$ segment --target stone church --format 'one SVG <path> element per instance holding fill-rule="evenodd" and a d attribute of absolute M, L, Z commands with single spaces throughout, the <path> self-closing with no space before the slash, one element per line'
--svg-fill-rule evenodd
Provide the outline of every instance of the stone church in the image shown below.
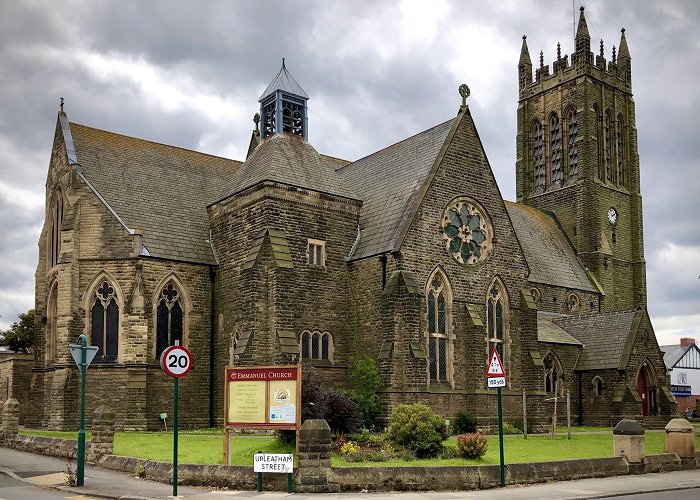
<path fill-rule="evenodd" d="M 88 412 L 104 402 L 114 407 L 121 429 L 158 429 L 160 412 L 172 412 L 172 382 L 157 364 L 162 349 L 178 340 L 192 351 L 195 366 L 180 384 L 182 424 L 189 426 L 222 425 L 224 367 L 303 363 L 330 385 L 346 385 L 348 363 L 364 354 L 376 358 L 388 410 L 404 402 L 426 402 L 448 418 L 467 410 L 486 421 L 495 415 L 495 392 L 487 388 L 485 375 L 490 349 L 498 348 L 508 377 L 504 391 L 505 420 L 521 419 L 524 393 L 529 419 L 542 423 L 552 414 L 552 397 L 570 394 L 573 420 L 585 424 L 610 424 L 623 416 L 660 419 L 676 411 L 663 361 L 646 308 L 639 163 L 631 82 L 631 59 L 624 31 L 610 61 L 594 53 L 582 9 L 573 52 L 545 65 L 541 54 L 534 72 L 525 37 L 517 69 L 517 202 L 503 201 L 467 102 L 468 86 L 460 86 L 461 107 L 446 121 L 354 162 L 320 154 L 306 139 L 314 117 L 306 112 L 308 96 L 284 66 L 261 96 L 246 160 L 237 161 L 126 136 L 71 122 L 63 110 L 59 111 L 46 184 L 46 218 L 39 242 L 40 254 L 36 275 L 37 333 L 27 424 L 57 429 L 77 427 L 80 375 L 66 347 L 84 333 L 100 351 L 88 370 Z"/>

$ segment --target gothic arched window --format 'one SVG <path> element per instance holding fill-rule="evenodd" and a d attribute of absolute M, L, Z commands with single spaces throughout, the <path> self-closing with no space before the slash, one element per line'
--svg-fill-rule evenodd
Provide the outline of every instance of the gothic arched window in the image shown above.
<path fill-rule="evenodd" d="M 47 305 L 46 346 L 46 363 L 48 364 L 54 361 L 56 354 L 57 332 L 57 320 L 58 316 L 57 305 L 57 299 L 58 287 L 56 282 L 51 286 L 48 298 Z"/>
<path fill-rule="evenodd" d="M 98 347 L 97 357 L 104 361 L 117 361 L 119 350 L 119 306 L 114 287 L 104 278 L 98 287 L 96 287 L 91 308 L 91 320 L 90 324 L 91 338 L 91 345 Z"/>
<path fill-rule="evenodd" d="M 622 115 L 618 115 L 616 134 L 617 142 L 616 140 L 617 166 L 617 181 L 620 186 L 625 186 L 625 152 L 624 129 Z"/>
<path fill-rule="evenodd" d="M 496 279 L 492 283 L 487 294 L 486 304 L 487 308 L 487 362 L 493 349 L 496 348 L 500 356 L 503 363 L 507 365 L 508 354 L 507 349 L 508 323 L 507 298 L 504 287 L 500 280 Z"/>
<path fill-rule="evenodd" d="M 601 377 L 596 375 L 593 379 L 592 382 L 592 388 L 593 396 L 595 397 L 599 397 L 603 396 L 603 389 L 604 391 L 603 381 Z"/>
<path fill-rule="evenodd" d="M 446 276 L 439 269 L 432 276 L 429 282 L 427 293 L 427 334 L 429 361 L 429 383 L 449 383 L 452 362 L 450 333 L 451 325 L 451 296 Z"/>
<path fill-rule="evenodd" d="M 544 371 L 544 386 L 545 392 L 555 394 L 555 395 L 562 394 L 564 390 L 563 383 L 563 374 L 560 362 L 552 352 L 548 352 L 543 361 Z"/>
<path fill-rule="evenodd" d="M 304 330 L 301 335 L 300 342 L 301 358 L 315 360 L 327 360 L 332 362 L 334 349 L 332 335 L 327 331 L 322 332 L 317 330 L 312 331 Z"/>
<path fill-rule="evenodd" d="M 181 294 L 177 286 L 171 280 L 163 288 L 160 295 L 156 312 L 156 359 L 159 359 L 161 354 L 168 346 L 175 345 L 175 341 L 183 342 L 184 320 L 184 310 L 182 304 Z"/>
<path fill-rule="evenodd" d="M 553 115 L 550 119 L 550 136 L 551 158 L 551 185 L 554 186 L 560 185 L 562 180 L 562 138 L 560 121 L 557 115 Z"/>
<path fill-rule="evenodd" d="M 62 192 L 60 188 L 57 188 L 54 193 L 51 210 L 51 216 L 49 250 L 49 262 L 51 268 L 58 263 L 61 249 L 61 228 L 63 220 L 63 216 L 64 208 Z"/>
<path fill-rule="evenodd" d="M 537 120 L 533 125 L 533 156 L 534 178 L 534 192 L 541 192 L 545 187 L 545 164 L 544 145 L 542 125 Z"/>
<path fill-rule="evenodd" d="M 612 182 L 613 178 L 612 159 L 612 119 L 609 113 L 605 113 L 603 126 L 604 156 L 605 176 L 606 180 Z"/>
<path fill-rule="evenodd" d="M 577 114 L 575 110 L 571 109 L 568 114 L 567 120 L 568 124 L 567 131 L 567 144 L 568 166 L 568 179 L 575 179 L 578 175 L 578 160 L 577 145 L 576 145 L 578 133 L 577 122 Z"/>

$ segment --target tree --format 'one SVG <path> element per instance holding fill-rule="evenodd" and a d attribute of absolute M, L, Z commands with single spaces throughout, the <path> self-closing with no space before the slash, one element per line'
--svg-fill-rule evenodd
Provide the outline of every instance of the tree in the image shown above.
<path fill-rule="evenodd" d="M 34 341 L 34 329 L 35 311 L 32 309 L 25 313 L 20 313 L 18 317 L 19 321 L 12 323 L 8 330 L 1 332 L 0 345 L 9 347 L 12 351 L 19 352 L 28 352 L 33 345 Z"/>

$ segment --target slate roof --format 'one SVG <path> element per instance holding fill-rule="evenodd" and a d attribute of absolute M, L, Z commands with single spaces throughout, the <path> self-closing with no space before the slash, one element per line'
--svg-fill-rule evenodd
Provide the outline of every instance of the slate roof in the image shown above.
<path fill-rule="evenodd" d="M 282 90 L 289 93 L 308 99 L 308 96 L 305 92 L 287 70 L 283 59 L 283 63 L 281 69 L 259 98 L 259 102 L 278 90 Z"/>
<path fill-rule="evenodd" d="M 186 261 L 212 264 L 216 262 L 209 241 L 209 222 L 206 206 L 220 197 L 221 191 L 240 167 L 240 162 L 105 131 L 71 122 L 70 128 L 79 167 L 84 176 L 129 229 L 142 229 L 143 243 L 151 256 Z"/>
<path fill-rule="evenodd" d="M 537 209 L 520 204 L 506 201 L 506 206 L 530 270 L 529 281 L 567 288 L 595 292 L 599 292 L 589 278 L 583 266 L 578 259 L 575 250 L 555 218 Z"/>
<path fill-rule="evenodd" d="M 455 119 L 452 119 L 343 167 L 337 171 L 363 201 L 360 217 L 361 237 L 350 258 L 354 260 L 372 256 L 392 250 L 410 214 L 414 203 L 431 169 Z"/>
<path fill-rule="evenodd" d="M 667 368 L 671 368 L 682 359 L 684 355 L 688 352 L 688 350 L 694 347 L 693 344 L 682 346 L 679 344 L 670 345 L 660 346 L 660 350 L 664 352 L 664 361 Z"/>
<path fill-rule="evenodd" d="M 571 316 L 550 319 L 553 323 L 583 344 L 583 348 L 575 368 L 577 370 L 619 369 L 621 363 L 625 365 L 632 344 L 628 345 L 633 339 L 631 332 L 635 332 L 642 313 L 642 310 L 628 311 Z"/>
<path fill-rule="evenodd" d="M 537 316 L 538 340 L 540 342 L 563 344 L 581 346 L 581 342 L 572 336 L 551 320 L 561 318 L 563 315 L 554 315 L 538 311 Z"/>
<path fill-rule="evenodd" d="M 347 163 L 343 160 L 319 154 L 310 144 L 301 137 L 293 134 L 278 133 L 264 139 L 261 143 L 250 155 L 242 165 L 236 176 L 230 184 L 228 195 L 232 195 L 264 181 L 274 181 L 353 199 L 358 199 L 343 178 L 336 172 L 337 168 Z"/>

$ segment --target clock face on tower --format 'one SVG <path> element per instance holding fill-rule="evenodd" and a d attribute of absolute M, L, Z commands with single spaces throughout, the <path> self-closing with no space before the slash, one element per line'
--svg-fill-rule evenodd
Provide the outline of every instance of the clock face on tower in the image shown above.
<path fill-rule="evenodd" d="M 449 254 L 459 263 L 465 265 L 470 265 L 481 262 L 487 258 L 492 248 L 493 229 L 487 214 L 475 201 L 468 198 L 463 197 L 452 200 L 444 210 L 442 224 L 442 236 L 445 247 Z"/>
<path fill-rule="evenodd" d="M 618 215 L 616 209 L 611 207 L 608 211 L 608 219 L 611 225 L 615 226 L 617 222 Z"/>

